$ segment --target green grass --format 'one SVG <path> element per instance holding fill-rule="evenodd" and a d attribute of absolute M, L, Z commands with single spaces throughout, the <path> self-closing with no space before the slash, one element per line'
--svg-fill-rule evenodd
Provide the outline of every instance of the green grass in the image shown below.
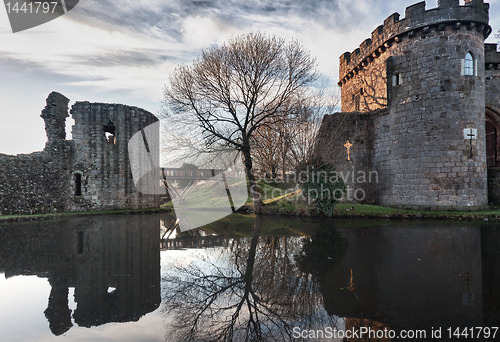
<path fill-rule="evenodd" d="M 346 203 L 337 204 L 332 217 L 343 218 L 352 218 L 356 217 L 361 218 L 383 218 L 406 219 L 420 218 L 433 219 L 453 219 L 476 220 L 491 220 L 500 221 L 500 210 L 495 207 L 490 207 L 489 209 L 476 211 L 440 211 L 408 210 L 372 205 L 367 205 Z M 308 204 L 306 200 L 299 195 L 299 198 L 291 196 L 287 197 L 276 197 L 265 201 L 265 212 L 269 214 L 295 215 L 306 216 L 317 216 L 322 215 L 316 211 L 313 205 Z M 272 187 L 266 184 L 268 193 L 272 193 Z"/>
<path fill-rule="evenodd" d="M 215 208 L 219 208 L 227 206 L 227 194 L 225 189 L 220 182 L 199 182 L 188 194 L 184 203 L 178 205 L 182 208 L 196 208 L 200 209 Z M 277 200 L 288 197 L 293 196 L 293 194 L 285 194 L 285 190 L 270 185 L 263 180 L 258 182 L 257 191 L 261 194 L 264 204 L 271 203 Z M 238 194 L 232 189 L 231 194 L 233 201 L 239 204 L 244 203 L 246 206 L 254 204 L 252 198 L 246 193 Z M 229 186 L 234 186 L 240 189 L 246 189 L 245 183 L 244 179 L 240 181 L 234 181 Z M 169 202 L 161 206 L 163 208 L 173 208 L 173 202 Z"/>
<path fill-rule="evenodd" d="M 409 219 L 419 218 L 434 219 L 449 219 L 482 220 L 500 221 L 500 210 L 495 207 L 479 211 L 439 211 L 407 210 L 371 205 L 366 205 L 346 203 L 338 203 L 332 217 L 341 218 L 376 218 Z M 258 190 L 262 197 L 264 204 L 264 214 L 271 214 L 297 216 L 322 216 L 319 212 L 302 197 L 298 191 L 287 194 L 285 190 L 271 185 L 263 180 L 258 182 Z M 227 207 L 227 195 L 225 188 L 215 182 L 201 182 L 189 193 L 188 200 L 180 206 L 186 208 L 200 208 L 205 209 Z M 138 213 L 146 213 L 171 210 L 173 207 L 172 202 L 168 202 L 159 209 L 136 209 L 101 211 L 57 213 L 36 215 L 0 215 L 0 222 L 8 222 L 64 218 L 70 216 L 127 214 Z M 233 227 L 247 227 L 244 234 L 249 234 L 253 226 L 254 217 L 250 220 L 245 215 L 231 215 L 218 221 L 226 222 Z M 252 199 L 245 193 L 241 193 L 237 199 L 241 203 L 245 202 L 244 209 L 251 212 L 253 204 Z M 236 185 L 241 188 L 240 181 L 234 181 L 232 185 Z M 243 217 L 241 222 L 233 221 L 239 216 Z M 279 225 L 274 229 L 283 229 Z M 300 231 L 298 226 L 293 229 Z"/>
<path fill-rule="evenodd" d="M 98 211 L 79 211 L 56 213 L 44 214 L 22 215 L 0 215 L 0 222 L 7 222 L 24 221 L 37 220 L 60 219 L 68 217 L 90 216 L 97 215 L 110 215 L 131 214 L 152 213 L 156 213 L 160 211 L 165 211 L 164 209 L 154 208 L 148 209 L 122 209 L 118 210 Z"/>
<path fill-rule="evenodd" d="M 336 211 L 340 211 L 357 212 L 355 211 L 366 213 L 377 213 L 388 214 L 395 213 L 399 210 L 397 209 L 391 208 L 372 205 L 351 204 L 349 203 L 339 203 L 336 207 Z M 355 208 L 352 211 L 351 208 Z"/>
<path fill-rule="evenodd" d="M 221 182 L 205 181 L 196 183 L 181 202 L 176 203 L 176 208 L 182 208 L 191 209 L 195 208 L 200 209 L 214 209 L 227 207 L 228 203 L 228 198 L 226 190 L 224 186 Z M 229 180 L 230 184 L 232 198 L 235 204 L 239 206 L 247 202 L 246 183 L 246 179 L 240 179 L 242 180 L 234 179 Z M 172 202 L 162 205 L 162 208 L 172 208 L 173 206 Z M 241 189 L 240 193 L 237 192 Z"/>
<path fill-rule="evenodd" d="M 439 219 L 485 219 L 500 220 L 500 211 L 495 207 L 490 207 L 492 209 L 476 211 L 435 211 L 413 210 L 408 210 L 391 208 L 379 206 L 343 203 L 339 203 L 336 207 L 334 214 L 335 217 L 371 217 L 394 218 L 416 218 Z"/>

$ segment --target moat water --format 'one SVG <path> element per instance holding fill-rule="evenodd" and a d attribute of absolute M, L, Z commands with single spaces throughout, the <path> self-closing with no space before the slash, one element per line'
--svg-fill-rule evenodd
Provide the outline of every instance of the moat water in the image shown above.
<path fill-rule="evenodd" d="M 0 340 L 5 342 L 50 341 L 257 341 L 321 340 L 343 341 L 342 334 L 350 334 L 351 341 L 398 341 L 405 334 L 415 334 L 414 340 L 430 340 L 440 332 L 442 339 L 478 341 L 499 339 L 500 335 L 494 328 L 500 326 L 500 225 L 488 222 L 453 222 L 307 219 L 234 215 L 200 229 L 186 232 L 170 229 L 174 216 L 164 214 L 88 217 L 0 225 Z M 356 332 L 366 334 L 357 339 Z"/>

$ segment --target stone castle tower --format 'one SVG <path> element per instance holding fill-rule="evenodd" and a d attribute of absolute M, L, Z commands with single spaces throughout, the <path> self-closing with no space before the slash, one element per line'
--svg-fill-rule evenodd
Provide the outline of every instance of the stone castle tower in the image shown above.
<path fill-rule="evenodd" d="M 131 167 L 129 158 L 128 143 L 134 134 L 141 131 L 146 127 L 159 121 L 154 115 L 140 108 L 117 104 L 77 102 L 72 106 L 71 113 L 75 123 L 72 129 L 73 142 L 72 169 L 71 177 L 74 190 L 71 194 L 71 210 L 82 210 L 108 208 L 143 208 L 159 206 L 157 195 L 144 195 L 136 190 L 131 172 Z"/>
<path fill-rule="evenodd" d="M 440 0 L 437 8 L 426 10 L 424 1 L 406 8 L 404 20 L 398 13 L 391 14 L 356 51 L 344 53 L 340 58 L 340 78 L 342 112 L 325 117 L 320 132 L 321 139 L 326 140 L 326 147 L 317 153 L 335 165 L 337 170 L 357 175 L 361 172 L 378 174 L 376 179 L 357 181 L 355 177 L 347 179 L 346 184 L 358 192 L 357 200 L 389 206 L 424 208 L 482 207 L 488 204 L 488 166 L 493 170 L 497 164 L 497 129 L 500 116 L 500 54 L 496 52 L 496 45 L 483 43 L 491 32 L 488 17 L 489 5 L 480 0 L 466 0 L 464 6 L 459 6 L 459 0 Z M 495 194 L 495 172 L 490 172 L 490 203 Z M 349 161 L 346 157 L 346 141 L 351 142 Z"/>

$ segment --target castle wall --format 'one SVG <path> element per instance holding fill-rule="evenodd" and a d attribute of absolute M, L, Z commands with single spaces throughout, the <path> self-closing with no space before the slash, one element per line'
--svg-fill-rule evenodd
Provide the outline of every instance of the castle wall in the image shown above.
<path fill-rule="evenodd" d="M 101 210 L 123 208 L 146 208 L 159 206 L 159 195 L 144 195 L 137 191 L 133 182 L 128 151 L 128 142 L 133 135 L 149 125 L 159 121 L 156 117 L 148 112 L 139 108 L 116 104 L 76 102 L 71 109 L 71 114 L 75 121 L 72 132 L 75 148 L 72 160 L 73 170 L 72 168 L 73 181 L 76 174 L 80 174 L 82 185 L 81 196 L 72 195 L 71 210 Z M 105 129 L 111 130 L 112 126 L 115 131 L 114 137 L 106 138 Z"/>
<path fill-rule="evenodd" d="M 496 121 L 497 128 L 500 126 L 500 53 L 497 52 L 497 44 L 485 44 L 485 78 L 486 88 L 485 86 L 486 95 L 485 104 L 486 108 L 486 112 L 492 120 Z M 495 205 L 500 205 L 500 169 L 498 166 L 488 168 L 488 203 Z M 500 130 L 497 129 L 496 143 L 497 151 L 500 151 Z M 497 156 L 497 166 L 499 161 L 499 156 Z"/>
<path fill-rule="evenodd" d="M 393 72 L 402 74 L 402 83 L 398 86 L 394 87 L 390 107 L 390 115 L 382 121 L 375 123 L 377 141 L 375 145 L 376 152 L 374 162 L 378 167 L 388 188 L 381 196 L 381 203 L 387 205 L 438 206 L 481 206 L 487 204 L 486 165 L 484 100 L 484 37 L 482 33 L 464 27 L 456 31 L 451 28 L 444 31 L 432 31 L 424 36 L 403 39 L 393 50 Z M 478 62 L 476 76 L 461 76 L 461 61 L 470 50 Z M 477 129 L 477 139 L 472 141 L 472 158 L 471 155 L 471 141 L 464 139 L 463 131 L 466 127 Z M 383 126 L 390 127 L 385 133 Z"/>
<path fill-rule="evenodd" d="M 391 85 L 387 80 L 391 78 L 390 53 L 386 53 L 379 58 L 375 59 L 370 63 L 366 63 L 366 66 L 344 84 L 342 86 L 341 98 L 342 112 L 366 112 L 386 108 L 389 100 L 389 93 L 391 89 Z"/>
<path fill-rule="evenodd" d="M 485 44 L 485 60 L 486 94 L 486 107 L 490 109 L 500 116 L 500 54 L 497 50 L 497 44 Z"/>
<path fill-rule="evenodd" d="M 460 23 L 460 27 L 465 25 L 468 30 L 477 30 L 487 36 L 491 33 L 491 29 L 488 25 L 489 17 L 488 12 L 490 4 L 484 4 L 482 0 L 466 0 L 466 6 L 459 6 L 459 0 L 441 0 L 438 7 L 427 11 L 425 1 L 420 2 L 406 8 L 405 18 L 400 20 L 400 13 L 394 13 L 387 18 L 382 25 L 378 26 L 372 33 L 370 38 L 366 39 L 359 47 L 352 52 L 346 52 L 340 57 L 339 84 L 344 85 L 362 70 L 376 60 L 395 44 L 398 44 L 401 38 L 406 36 L 413 38 L 419 33 L 427 34 L 431 29 L 445 30 L 447 25 Z"/>
<path fill-rule="evenodd" d="M 479 0 L 467 1 L 465 6 L 459 6 L 458 0 L 441 1 L 438 8 L 425 11 L 425 1 L 408 7 L 405 19 L 399 20 L 399 14 L 395 13 L 373 32 L 371 37 L 352 53 L 346 53 L 340 57 L 340 85 L 342 89 L 342 111 L 368 111 L 387 107 L 389 115 L 374 116 L 372 129 L 373 141 L 373 168 L 379 172 L 380 184 L 376 202 L 383 205 L 423 208 L 448 207 L 474 207 L 487 205 L 486 149 L 485 144 L 485 67 L 484 38 L 492 31 L 488 24 L 488 5 Z M 474 56 L 474 76 L 463 76 L 464 56 L 469 52 Z M 477 140 L 464 140 L 465 128 L 477 129 Z"/>
<path fill-rule="evenodd" d="M 38 214 L 69 211 L 124 209 L 159 207 L 159 195 L 144 195 L 136 190 L 132 176 L 128 152 L 128 142 L 132 136 L 143 128 L 158 121 L 154 115 L 142 109 L 123 105 L 82 102 L 75 103 L 71 111 L 75 124 L 73 128 L 73 140 L 65 140 L 65 121 L 68 116 L 68 99 L 60 93 L 52 92 L 47 99 L 47 104 L 40 115 L 44 119 L 48 139 L 44 151 L 16 156 L 0 155 L 0 215 Z"/>
<path fill-rule="evenodd" d="M 377 191 L 380 186 L 378 173 L 373 166 L 373 127 L 374 117 L 382 116 L 387 114 L 387 110 L 381 110 L 374 113 L 361 113 L 357 112 L 341 113 L 336 113 L 332 115 L 326 115 L 323 120 L 318 136 L 318 140 L 322 141 L 315 153 L 326 161 L 334 161 L 335 171 L 339 177 L 343 180 L 346 187 L 346 195 L 344 200 L 357 202 L 374 204 L 378 195 Z M 349 147 L 349 157 L 345 145 L 348 142 L 353 145 Z"/>
<path fill-rule="evenodd" d="M 0 214 L 4 215 L 21 214 L 37 214 L 69 211 L 69 206 L 68 198 L 64 195 L 69 191 L 69 183 L 61 182 L 61 178 L 65 179 L 69 178 L 69 166 L 66 159 L 67 151 L 63 151 L 61 156 L 40 152 L 15 156 L 5 155 L 0 155 Z"/>

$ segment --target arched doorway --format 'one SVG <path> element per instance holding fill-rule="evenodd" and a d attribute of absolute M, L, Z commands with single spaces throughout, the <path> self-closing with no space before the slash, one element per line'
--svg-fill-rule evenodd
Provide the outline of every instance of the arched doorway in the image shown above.
<path fill-rule="evenodd" d="M 485 120 L 486 146 L 486 151 L 488 175 L 488 203 L 496 205 L 500 205 L 500 115 L 494 110 L 486 107 Z"/>

